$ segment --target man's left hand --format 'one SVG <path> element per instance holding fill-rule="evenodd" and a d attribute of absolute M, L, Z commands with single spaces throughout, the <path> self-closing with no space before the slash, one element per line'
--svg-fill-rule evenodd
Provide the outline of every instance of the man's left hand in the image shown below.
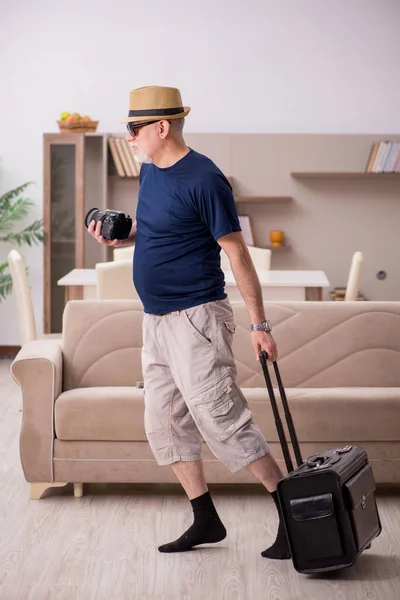
<path fill-rule="evenodd" d="M 278 357 L 278 354 L 276 342 L 273 337 L 272 334 L 265 331 L 258 330 L 256 331 L 252 331 L 251 334 L 252 343 L 256 353 L 256 358 L 258 362 L 259 358 L 259 355 L 262 350 L 266 351 L 268 355 L 268 360 L 272 362 L 276 361 Z"/>

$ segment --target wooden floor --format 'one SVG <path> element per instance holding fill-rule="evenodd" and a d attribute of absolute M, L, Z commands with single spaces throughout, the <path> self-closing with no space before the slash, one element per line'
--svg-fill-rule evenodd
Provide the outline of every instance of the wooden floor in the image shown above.
<path fill-rule="evenodd" d="M 363 554 L 355 567 L 328 575 L 308 576 L 297 574 L 290 561 L 270 561 L 260 556 L 260 551 L 270 544 L 276 531 L 277 518 L 272 499 L 261 489 L 211 488 L 215 503 L 228 530 L 228 538 L 215 546 L 175 555 L 159 554 L 156 545 L 176 539 L 191 523 L 190 506 L 178 487 L 137 486 L 86 486 L 84 498 L 74 499 L 71 486 L 49 490 L 41 501 L 31 501 L 19 460 L 20 398 L 19 389 L 9 374 L 10 360 L 0 360 L 0 600 L 262 600 L 400 600 L 400 495 L 396 493 L 377 495 L 384 530 L 369 550 Z"/>

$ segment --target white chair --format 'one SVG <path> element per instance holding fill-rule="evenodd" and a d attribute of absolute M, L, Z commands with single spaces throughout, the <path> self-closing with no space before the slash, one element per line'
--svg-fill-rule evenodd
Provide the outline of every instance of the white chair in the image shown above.
<path fill-rule="evenodd" d="M 30 341 L 38 339 L 61 339 L 61 333 L 53 334 L 45 334 L 37 337 L 37 333 L 32 298 L 24 260 L 17 250 L 11 250 L 8 255 L 8 263 L 12 277 L 13 291 L 16 297 L 19 321 L 20 339 L 21 346 Z"/>
<path fill-rule="evenodd" d="M 362 252 L 358 251 L 353 255 L 350 269 L 346 289 L 344 301 L 356 301 L 358 298 L 359 285 L 361 276 L 361 269 L 363 260 L 363 256 Z"/>
<path fill-rule="evenodd" d="M 254 264 L 255 268 L 257 269 L 270 270 L 271 266 L 271 250 L 267 248 L 261 248 L 254 246 L 248 246 L 249 252 Z"/>
<path fill-rule="evenodd" d="M 113 249 L 113 260 L 116 261 L 118 260 L 133 259 L 134 245 L 130 246 L 122 247 L 117 248 L 119 247 Z"/>
<path fill-rule="evenodd" d="M 138 299 L 138 295 L 133 283 L 132 272 L 132 258 L 128 259 L 99 263 L 95 264 L 96 274 L 96 293 L 97 299 Z"/>
<path fill-rule="evenodd" d="M 261 248 L 253 246 L 247 246 L 254 265 L 256 269 L 265 270 L 270 270 L 271 266 L 271 250 L 267 248 Z M 231 270 L 231 267 L 229 259 L 224 250 L 221 249 L 221 267 L 223 271 Z"/>

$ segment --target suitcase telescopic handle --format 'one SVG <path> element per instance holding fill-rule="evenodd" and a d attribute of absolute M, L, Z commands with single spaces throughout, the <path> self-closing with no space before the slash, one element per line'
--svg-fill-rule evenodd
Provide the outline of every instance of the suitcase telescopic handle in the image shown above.
<path fill-rule="evenodd" d="M 272 383 L 268 367 L 268 355 L 266 351 L 262 351 L 259 355 L 259 359 L 262 367 L 275 420 L 277 430 L 283 454 L 288 472 L 294 471 L 289 449 L 278 408 Z M 275 361 L 273 365 L 284 410 L 285 417 L 296 460 L 297 466 L 300 467 L 303 463 L 302 457 L 297 436 L 290 411 L 286 395 L 282 382 L 277 362 Z"/>

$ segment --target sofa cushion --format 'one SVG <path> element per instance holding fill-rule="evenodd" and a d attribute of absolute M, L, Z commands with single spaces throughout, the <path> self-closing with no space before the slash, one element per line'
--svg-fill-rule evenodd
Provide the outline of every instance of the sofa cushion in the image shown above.
<path fill-rule="evenodd" d="M 55 408 L 55 431 L 57 439 L 66 440 L 119 441 L 146 440 L 144 429 L 144 398 L 143 389 L 128 386 L 126 387 L 98 387 L 78 388 L 70 390 L 61 394 L 56 401 Z"/>
<path fill-rule="evenodd" d="M 346 442 L 377 441 L 400 441 L 400 415 L 399 410 L 400 388 L 367 388 L 361 387 L 337 388 L 290 388 L 286 390 L 290 409 L 299 441 L 326 442 L 333 440 Z M 259 424 L 268 441 L 278 441 L 272 410 L 266 390 L 261 388 L 248 388 L 243 390 L 254 416 L 255 421 Z M 278 391 L 275 392 L 281 417 L 287 431 L 284 414 Z"/>
<path fill-rule="evenodd" d="M 286 390 L 298 437 L 300 442 L 328 442 L 332 440 L 345 442 L 380 441 L 400 441 L 400 419 L 399 410 L 400 388 L 290 388 Z M 62 393 L 56 401 L 55 410 L 55 421 L 56 437 L 61 440 L 122 441 L 146 441 L 144 426 L 144 401 L 143 390 L 130 386 L 126 387 L 104 387 L 78 388 Z M 273 415 L 265 388 L 242 388 L 251 410 L 267 441 L 274 442 L 278 441 Z M 284 425 L 285 420 L 278 392 L 276 396 Z M 363 426 L 359 427 L 362 419 Z"/>

